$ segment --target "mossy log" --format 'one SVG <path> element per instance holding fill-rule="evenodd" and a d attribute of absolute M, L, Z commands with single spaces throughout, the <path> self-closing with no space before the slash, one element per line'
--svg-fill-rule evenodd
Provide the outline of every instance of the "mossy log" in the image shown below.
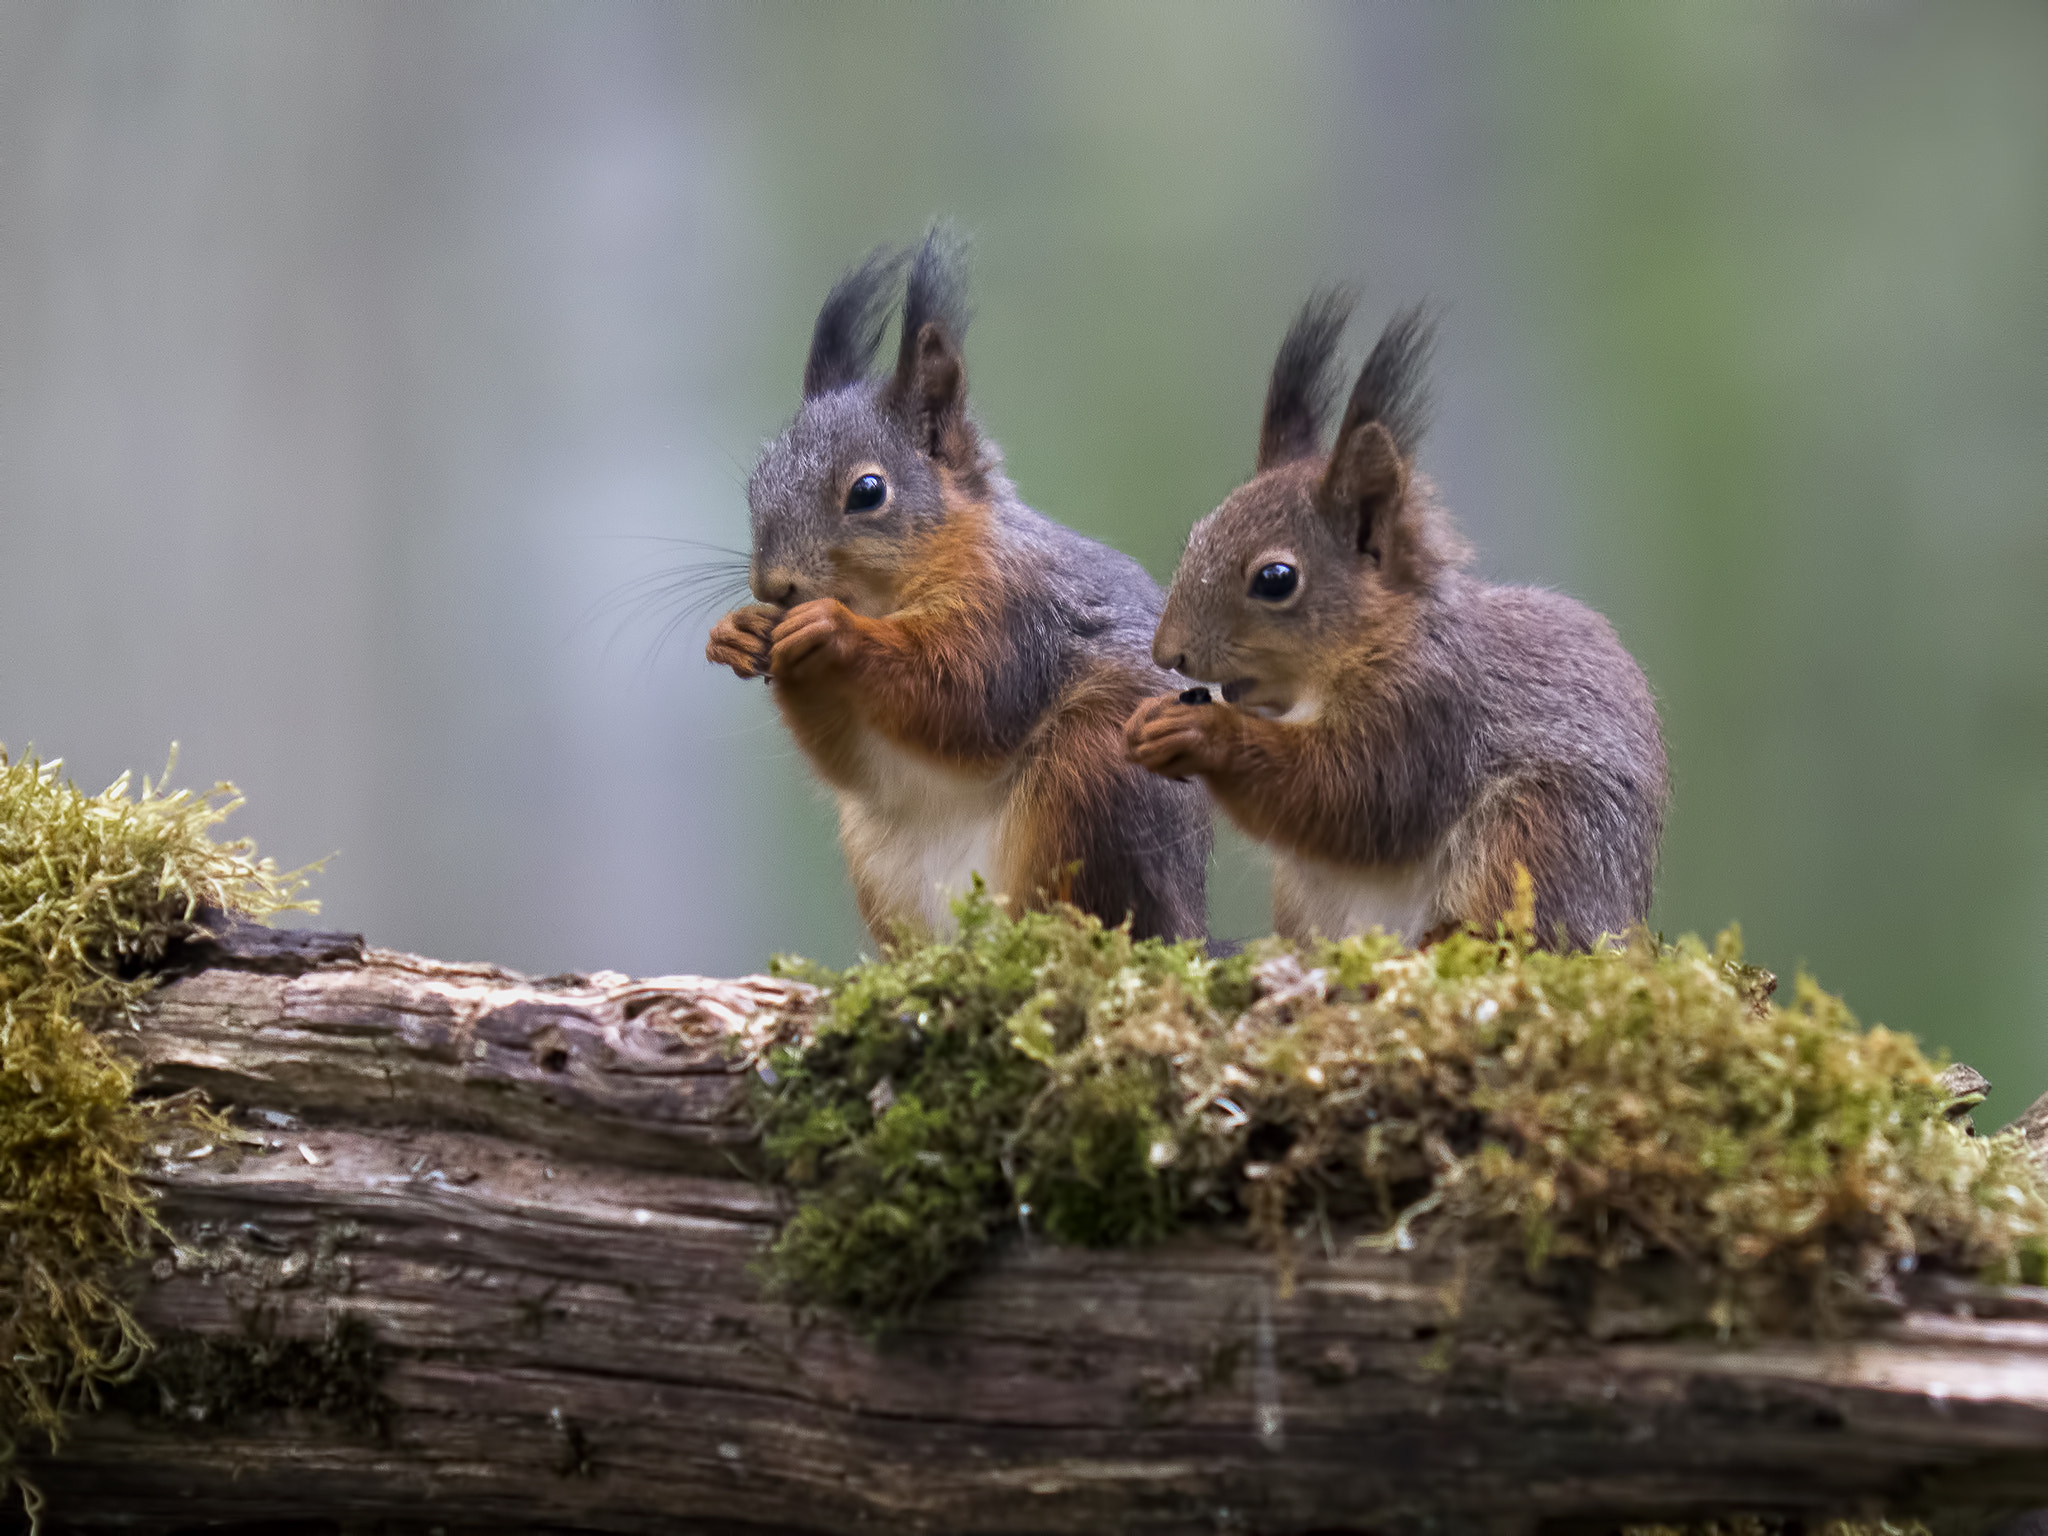
<path fill-rule="evenodd" d="M 1019 1239 L 882 1340 L 764 1298 L 749 1265 L 781 1214 L 777 1191 L 749 1176 L 745 1044 L 756 1019 L 816 1002 L 788 980 L 523 976 L 366 948 L 355 938 L 236 928 L 191 955 L 128 1040 L 150 1091 L 201 1088 L 236 1127 L 233 1136 L 157 1148 L 163 1231 L 137 1290 L 137 1316 L 163 1347 L 142 1376 L 74 1424 L 61 1455 L 28 1461 L 53 1530 L 167 1531 L 215 1523 L 353 1530 L 708 1532 L 1091 1532 L 1582 1530 L 1735 1511 L 1785 1515 L 1934 1510 L 1959 1531 L 2048 1500 L 2048 1292 L 1920 1280 L 1900 1309 L 1836 1340 L 1771 1339 L 1738 1347 L 1678 1336 L 1650 1278 L 1537 1289 L 1469 1253 L 1398 1254 L 1318 1242 L 1284 1295 L 1273 1260 L 1227 1232 L 1142 1251 L 1082 1251 Z"/>

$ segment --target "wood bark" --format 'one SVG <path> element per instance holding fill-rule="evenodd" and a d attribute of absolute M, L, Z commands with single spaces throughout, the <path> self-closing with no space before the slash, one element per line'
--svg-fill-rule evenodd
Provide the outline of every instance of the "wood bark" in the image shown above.
<path fill-rule="evenodd" d="M 240 1139 L 166 1146 L 154 1167 L 164 1229 L 137 1288 L 137 1315 L 154 1336 L 270 1352 L 356 1324 L 375 1364 L 376 1415 L 315 1403 L 224 1408 L 150 1375 L 74 1426 L 61 1455 L 30 1461 L 53 1530 L 169 1531 L 206 1524 L 402 1531 L 1137 1533 L 1591 1530 L 1740 1510 L 1791 1515 L 1921 1509 L 1964 1531 L 2048 1498 L 2048 1292 L 1924 1281 L 1903 1310 L 1850 1339 L 1727 1346 L 1673 1337 L 1668 1315 L 1636 1288 L 1567 1295 L 1500 1279 L 1471 1256 L 1317 1248 L 1284 1295 L 1270 1259 L 1224 1231 L 1145 1251 L 1077 1251 L 1016 1238 L 903 1331 L 880 1341 L 764 1297 L 749 1267 L 783 1207 L 747 1170 L 746 1043 L 769 1015 L 816 1006 L 802 986 L 769 978 L 526 977 L 366 948 L 354 939 L 239 930 L 187 958 L 198 970 L 164 987 L 127 1042 L 151 1091 L 198 1087 L 231 1112 Z"/>

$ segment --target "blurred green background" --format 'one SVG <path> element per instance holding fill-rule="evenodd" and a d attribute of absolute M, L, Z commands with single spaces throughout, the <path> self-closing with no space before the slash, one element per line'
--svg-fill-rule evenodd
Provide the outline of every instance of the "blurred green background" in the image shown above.
<path fill-rule="evenodd" d="M 1318 282 L 1360 280 L 1364 328 L 1419 295 L 1445 305 L 1436 428 L 1423 454 L 1494 578 L 1560 586 L 1608 612 L 1659 692 L 1676 781 L 1655 920 L 1671 933 L 1743 922 L 1753 958 L 1785 972 L 1804 965 L 1869 1018 L 1912 1030 L 1985 1069 L 2002 1119 L 2048 1082 L 2048 9 L 2037 4 L 885 5 L 15 3 L 0 9 L 0 741 L 59 754 L 92 787 L 182 741 L 181 782 L 236 777 L 253 798 L 242 825 L 288 863 L 330 853 L 323 918 L 386 944 L 531 968 L 738 971 L 781 949 L 844 961 L 863 945 L 821 798 L 765 697 L 701 663 L 701 618 L 632 604 L 621 587 L 699 557 L 675 538 L 743 546 L 745 470 L 790 413 L 815 304 L 844 264 L 948 212 L 977 237 L 972 393 L 1029 501 L 1169 574 L 1187 527 L 1247 474 L 1266 369 L 1290 312 Z M 1226 837 L 1212 883 L 1219 932 L 1268 926 L 1260 859 Z"/>

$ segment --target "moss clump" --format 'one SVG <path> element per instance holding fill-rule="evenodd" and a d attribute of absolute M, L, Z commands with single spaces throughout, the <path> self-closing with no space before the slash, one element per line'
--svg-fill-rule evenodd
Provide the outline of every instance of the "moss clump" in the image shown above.
<path fill-rule="evenodd" d="M 877 961 L 840 974 L 792 966 L 832 990 L 832 1013 L 810 1039 L 785 1039 L 763 1063 L 765 1148 L 800 1204 L 765 1261 L 769 1280 L 793 1300 L 835 1304 L 877 1324 L 901 1317 L 1002 1230 L 1030 1224 L 1065 1242 L 1144 1243 L 1196 1217 L 1243 1217 L 1284 1259 L 1299 1236 L 1365 1230 L 1364 1241 L 1403 1249 L 1445 1234 L 1497 1240 L 1537 1278 L 1658 1258 L 1690 1268 L 1700 1283 L 1701 1323 L 1728 1330 L 1826 1328 L 1839 1309 L 1888 1292 L 1893 1274 L 1919 1263 L 2016 1282 L 2048 1271 L 2048 1183 L 2015 1136 L 1976 1138 L 1948 1121 L 1935 1067 L 1904 1034 L 1859 1028 L 1842 1003 L 1802 978 L 1789 1006 L 1773 1006 L 1730 933 L 1711 952 L 1694 939 L 1666 945 L 1643 935 L 1590 954 L 1557 955 L 1533 946 L 1525 907 L 1490 937 L 1463 933 L 1418 953 L 1377 935 L 1300 947 L 1270 940 L 1231 960 L 1207 960 L 1195 946 L 1136 941 L 1070 910 L 1006 919 L 980 891 L 961 904 L 957 942 L 903 941 Z"/>
<path fill-rule="evenodd" d="M 980 891 L 961 905 L 958 943 L 904 943 L 881 960 L 840 974 L 778 962 L 832 989 L 832 1018 L 809 1043 L 776 1047 L 769 1061 L 765 1148 L 781 1176 L 804 1192 L 801 1206 L 771 1252 L 770 1273 L 792 1297 L 832 1301 L 870 1319 L 898 1318 L 973 1257 L 999 1227 L 1031 1221 L 1061 1240 L 1097 1243 L 1156 1239 L 1177 1225 L 1183 1201 L 1178 1175 L 1153 1169 L 1147 1149 L 1170 1131 L 1160 1109 L 1171 1083 L 1164 1061 L 1131 1059 L 1112 1072 L 1093 1071 L 1074 1056 L 1095 1025 L 1121 1021 L 1135 1001 L 1184 997 L 1205 1012 L 1217 970 L 1192 945 L 1134 944 L 1125 933 L 1076 916 L 1034 914 L 1012 923 Z"/>
<path fill-rule="evenodd" d="M 301 881 L 256 858 L 248 842 L 214 844 L 209 832 L 240 803 L 229 785 L 199 796 L 144 785 L 134 796 L 127 775 L 97 796 L 82 793 L 32 756 L 11 762 L 0 749 L 0 1222 L 0 1458 L 30 1428 L 55 1438 L 66 1410 L 135 1367 L 147 1343 L 114 1287 L 119 1270 L 141 1251 L 151 1207 L 138 1173 L 145 1141 L 162 1134 L 165 1109 L 134 1101 L 132 1071 L 94 1032 L 123 1021 L 151 984 L 149 972 L 205 905 L 261 917 L 291 907 Z"/>

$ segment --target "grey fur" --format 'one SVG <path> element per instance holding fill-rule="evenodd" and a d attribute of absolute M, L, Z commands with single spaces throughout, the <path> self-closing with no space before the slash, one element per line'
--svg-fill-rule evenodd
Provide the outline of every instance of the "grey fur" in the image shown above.
<path fill-rule="evenodd" d="M 1566 595 L 1530 587 L 1493 585 L 1453 569 L 1434 583 L 1419 645 L 1391 664 L 1401 745 L 1395 754 L 1368 763 L 1353 854 L 1363 863 L 1406 863 L 1450 842 L 1449 861 L 1459 862 L 1458 839 L 1486 834 L 1489 800 L 1523 789 L 1537 793 L 1560 828 L 1566 857 L 1543 870 L 1536 917 L 1540 934 L 1561 923 L 1569 944 L 1580 948 L 1641 921 L 1649 910 L 1667 786 L 1664 750 L 1648 685 L 1604 618 Z"/>

